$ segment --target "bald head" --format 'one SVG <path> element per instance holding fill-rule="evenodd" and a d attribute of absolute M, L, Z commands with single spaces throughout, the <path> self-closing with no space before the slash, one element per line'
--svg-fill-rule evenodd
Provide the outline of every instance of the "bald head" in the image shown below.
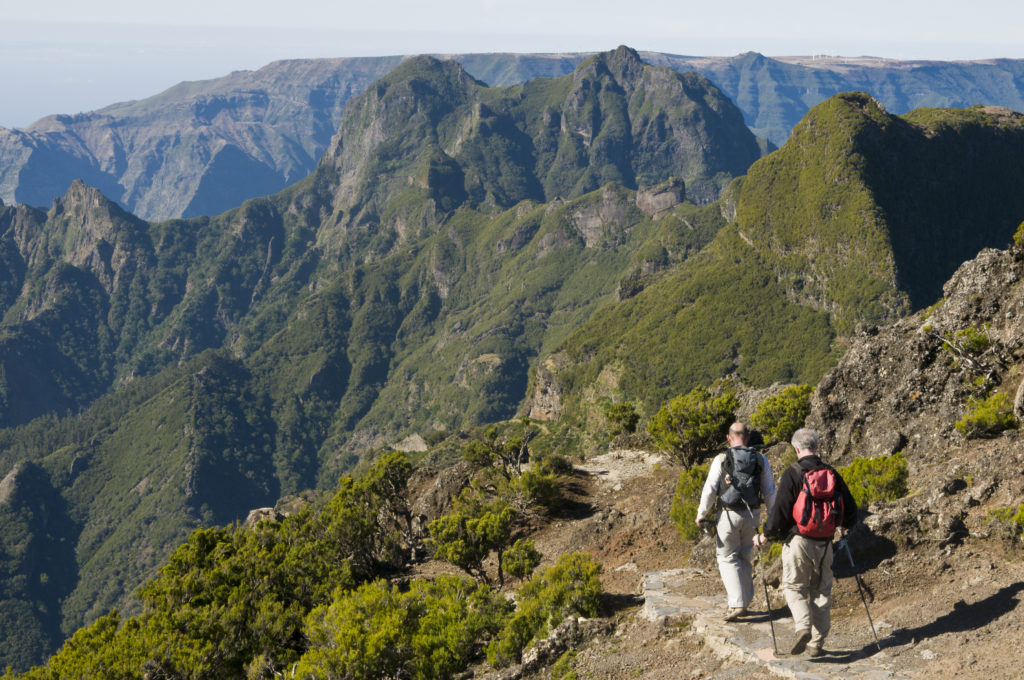
<path fill-rule="evenodd" d="M 744 423 L 737 421 L 731 425 L 728 432 L 727 439 L 730 447 L 741 446 L 746 445 L 749 438 L 749 432 Z"/>

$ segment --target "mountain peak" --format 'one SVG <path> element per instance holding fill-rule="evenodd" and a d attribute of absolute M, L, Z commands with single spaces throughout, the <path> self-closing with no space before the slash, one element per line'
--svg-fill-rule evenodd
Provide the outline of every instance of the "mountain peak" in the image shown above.
<path fill-rule="evenodd" d="M 598 77 L 609 75 L 620 85 L 629 86 L 638 81 L 647 66 L 637 51 L 629 47 L 623 45 L 611 51 L 600 53 L 580 64 L 576 69 L 574 74 L 577 79 L 587 76 Z"/>
<path fill-rule="evenodd" d="M 72 182 L 63 196 L 55 199 L 48 214 L 49 219 L 64 217 L 98 236 L 107 236 L 112 231 L 114 221 L 140 223 L 141 221 L 125 211 L 116 203 L 108 198 L 97 188 L 87 185 L 79 178 Z"/>

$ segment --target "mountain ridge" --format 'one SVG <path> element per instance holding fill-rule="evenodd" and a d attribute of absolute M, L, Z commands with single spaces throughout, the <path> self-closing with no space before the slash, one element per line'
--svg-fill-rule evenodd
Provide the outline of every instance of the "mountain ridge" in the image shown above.
<path fill-rule="evenodd" d="M 274 193 L 311 172 L 337 129 L 346 101 L 402 62 L 406 57 L 278 61 L 255 71 L 243 71 L 209 81 L 182 83 L 149 99 L 112 105 L 93 113 L 49 116 L 22 130 L 0 129 L 0 199 L 45 207 L 79 177 L 137 215 L 155 220 L 222 212 L 254 196 Z M 915 62 L 890 70 L 877 62 L 808 67 L 756 55 L 711 58 L 644 52 L 640 55 L 651 64 L 668 66 L 678 71 L 696 70 L 716 83 L 740 108 L 754 134 L 780 146 L 808 108 L 836 93 L 853 90 L 870 91 L 891 111 L 901 113 L 923 106 L 966 106 L 993 103 L 1024 111 L 1024 91 L 1007 83 L 1020 82 L 1024 60 L 988 60 L 984 62 Z M 536 76 L 564 76 L 593 53 L 559 55 L 452 55 L 477 77 L 498 86 L 522 83 Z"/>

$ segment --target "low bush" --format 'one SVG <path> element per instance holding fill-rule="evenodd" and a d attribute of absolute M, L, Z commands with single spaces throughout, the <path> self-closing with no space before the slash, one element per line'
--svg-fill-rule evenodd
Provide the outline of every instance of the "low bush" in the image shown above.
<path fill-rule="evenodd" d="M 570 459 L 563 455 L 559 454 L 549 454 L 541 459 L 537 467 L 541 474 L 550 475 L 571 475 L 574 471 L 574 467 Z"/>
<path fill-rule="evenodd" d="M 626 403 L 610 404 L 604 408 L 604 414 L 607 424 L 608 432 L 610 436 L 614 437 L 620 434 L 633 434 L 636 430 L 640 417 L 631 402 L 624 402 Z"/>
<path fill-rule="evenodd" d="M 807 384 L 787 387 L 777 394 L 771 396 L 762 401 L 751 416 L 751 425 L 761 430 L 769 436 L 771 443 L 789 441 L 795 431 L 801 427 L 810 412 L 810 397 L 814 390 L 814 386 Z"/>
<path fill-rule="evenodd" d="M 533 641 L 541 638 L 568 616 L 594 617 L 598 614 L 599 604 L 603 589 L 599 576 L 601 568 L 588 554 L 578 552 L 562 555 L 554 565 L 521 586 L 516 593 L 517 609 L 505 627 L 487 648 L 487 658 L 492 665 L 500 667 L 518 663 L 525 648 Z"/>
<path fill-rule="evenodd" d="M 946 333 L 943 348 L 956 353 L 964 353 L 973 357 L 980 356 L 993 342 L 988 334 L 989 324 L 986 324 L 964 328 L 953 333 Z"/>
<path fill-rule="evenodd" d="M 709 465 L 701 465 L 682 472 L 677 483 L 670 513 L 670 518 L 684 540 L 693 540 L 698 537 L 699 529 L 696 523 L 696 517 L 703 485 L 709 469 Z"/>
<path fill-rule="evenodd" d="M 435 550 L 435 558 L 446 561 L 458 567 L 481 583 L 490 583 L 484 562 L 492 552 L 496 552 L 500 567 L 502 554 L 511 542 L 511 534 L 516 512 L 502 500 L 485 501 L 475 489 L 467 489 L 456 499 L 451 512 L 431 522 L 428 527 L 430 534 L 427 545 Z M 504 573 L 499 569 L 498 578 L 501 583 Z"/>
<path fill-rule="evenodd" d="M 556 662 L 552 665 L 551 672 L 551 680 L 577 680 L 577 675 L 572 667 L 572 662 L 576 655 L 576 652 L 569 650 L 562 654 Z"/>
<path fill-rule="evenodd" d="M 405 677 L 422 680 L 451 676 L 463 670 L 478 651 L 480 639 L 498 632 L 507 619 L 509 606 L 503 596 L 468 579 L 454 576 L 441 576 L 435 581 L 413 580 L 407 593 L 382 581 L 366 584 L 353 591 L 338 590 L 332 603 L 314 609 L 307 618 L 306 632 L 310 646 L 294 669 L 296 677 L 369 679 L 387 677 Z"/>
<path fill-rule="evenodd" d="M 889 502 L 905 496 L 908 492 L 907 482 L 909 474 L 908 464 L 900 451 L 890 455 L 873 458 L 855 458 L 850 465 L 839 468 L 838 471 L 848 486 L 859 508 L 865 508 L 873 502 Z"/>
<path fill-rule="evenodd" d="M 728 391 L 715 396 L 708 387 L 697 387 L 685 395 L 677 396 L 661 408 L 649 422 L 648 431 L 658 446 L 675 458 L 686 467 L 690 467 L 709 455 L 724 443 L 729 426 L 735 419 L 735 411 L 741 406 L 734 392 Z"/>
<path fill-rule="evenodd" d="M 1008 429 L 1016 429 L 1019 425 L 1017 420 L 1013 413 L 1013 406 L 1010 398 L 1006 393 L 997 392 L 981 399 L 969 398 L 967 411 L 963 417 L 955 423 L 956 430 L 967 439 L 993 437 Z"/>
<path fill-rule="evenodd" d="M 522 581 L 529 577 L 540 563 L 542 558 L 541 552 L 537 551 L 533 539 L 523 538 L 516 541 L 503 555 L 503 566 L 505 571 Z"/>
<path fill-rule="evenodd" d="M 997 508 L 989 511 L 985 522 L 1003 538 L 1013 543 L 1024 542 L 1024 504 L 1017 506 L 1009 506 Z"/>
<path fill-rule="evenodd" d="M 513 485 L 516 490 L 520 491 L 528 502 L 541 507 L 549 511 L 556 509 L 562 502 L 562 492 L 555 475 L 525 470 L 521 475 L 513 480 Z"/>

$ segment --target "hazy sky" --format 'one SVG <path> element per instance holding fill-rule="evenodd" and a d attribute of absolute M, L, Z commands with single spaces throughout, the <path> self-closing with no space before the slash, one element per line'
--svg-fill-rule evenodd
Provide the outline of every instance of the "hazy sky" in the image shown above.
<path fill-rule="evenodd" d="M 182 81 L 214 78 L 238 69 L 256 69 L 276 59 L 422 53 L 599 51 L 625 44 L 638 49 L 689 55 L 727 56 L 754 50 L 770 56 L 824 54 L 850 56 L 868 55 L 904 59 L 945 59 L 1024 58 L 1024 3 L 1019 0 L 848 0 L 844 1 L 746 0 L 387 0 L 181 0 L 157 4 L 138 0 L 0 0 L 0 127 L 22 127 L 45 115 L 93 110 L 115 102 L 148 97 Z"/>

